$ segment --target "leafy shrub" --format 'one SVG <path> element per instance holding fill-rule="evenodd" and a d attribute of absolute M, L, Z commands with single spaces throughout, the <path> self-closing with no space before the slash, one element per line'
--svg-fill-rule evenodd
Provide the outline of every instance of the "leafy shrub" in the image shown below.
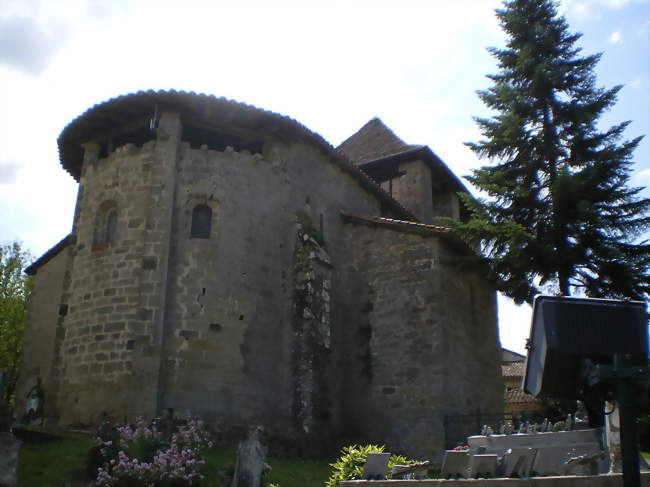
<path fill-rule="evenodd" d="M 203 477 L 198 470 L 205 462 L 202 455 L 204 450 L 212 446 L 209 434 L 200 420 L 189 417 L 185 423 L 180 425 L 168 438 L 154 427 L 148 426 L 140 417 L 135 424 L 114 428 L 103 425 L 97 438 L 100 448 L 101 465 L 97 470 L 95 485 L 99 487 L 138 487 L 142 486 L 171 487 L 197 486 Z"/>
<path fill-rule="evenodd" d="M 357 480 L 362 478 L 364 467 L 368 453 L 382 453 L 386 446 L 370 445 L 353 445 L 342 448 L 342 455 L 335 463 L 331 464 L 332 470 L 331 476 L 326 482 L 325 487 L 338 487 L 340 482 L 346 480 Z M 404 465 L 416 462 L 399 455 L 391 455 L 388 464 L 388 470 L 390 471 L 394 465 Z"/>

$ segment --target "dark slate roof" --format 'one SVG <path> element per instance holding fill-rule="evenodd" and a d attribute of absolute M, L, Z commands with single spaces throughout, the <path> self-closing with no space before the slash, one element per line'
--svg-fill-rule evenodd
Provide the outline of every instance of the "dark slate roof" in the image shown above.
<path fill-rule="evenodd" d="M 405 143 L 390 130 L 380 119 L 375 117 L 364 125 L 360 130 L 342 143 L 336 149 L 339 153 L 344 155 L 363 170 L 371 174 L 381 167 L 391 164 L 414 160 L 421 160 L 431 168 L 434 186 L 441 188 L 448 188 L 453 191 L 469 193 L 464 184 L 428 146 L 422 145 L 410 145 Z"/>
<path fill-rule="evenodd" d="M 75 237 L 73 234 L 69 234 L 47 251 L 38 259 L 26 268 L 24 272 L 29 275 L 35 275 L 40 267 L 44 265 L 55 257 L 70 244 L 75 242 Z"/>
<path fill-rule="evenodd" d="M 359 165 L 364 163 L 421 147 L 407 144 L 394 134 L 379 118 L 375 117 L 368 122 L 360 129 L 338 146 L 336 150 L 343 154 L 355 164 Z"/>
<path fill-rule="evenodd" d="M 341 212 L 342 219 L 347 222 L 365 224 L 371 226 L 381 226 L 391 228 L 396 230 L 417 233 L 423 235 L 438 235 L 447 233 L 451 230 L 445 227 L 411 221 L 407 221 L 381 217 L 343 212 Z"/>
<path fill-rule="evenodd" d="M 156 91 L 148 90 L 116 97 L 92 107 L 68 124 L 58 138 L 59 156 L 62 165 L 75 179 L 79 180 L 83 156 L 81 144 L 93 140 L 99 135 L 113 131 L 127 124 L 140 123 L 142 116 L 151 116 L 156 106 L 159 112 L 166 110 L 172 110 L 180 113 L 182 120 L 192 120 L 211 130 L 222 130 L 239 131 L 258 138 L 274 138 L 289 140 L 304 140 L 314 145 L 327 154 L 333 163 L 359 181 L 360 185 L 373 194 L 402 218 L 416 220 L 415 216 L 387 193 L 344 155 L 338 152 L 324 139 L 295 120 L 285 116 L 242 103 L 210 95 L 179 91 Z"/>

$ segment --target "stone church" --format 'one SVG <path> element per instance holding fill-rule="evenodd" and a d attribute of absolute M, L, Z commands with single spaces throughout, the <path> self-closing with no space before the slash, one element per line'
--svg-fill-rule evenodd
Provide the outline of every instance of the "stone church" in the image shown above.
<path fill-rule="evenodd" d="M 225 433 L 260 423 L 273 438 L 299 445 L 327 445 L 342 439 L 386 443 L 392 450 L 429 457 L 445 447 L 445 415 L 503 410 L 495 291 L 481 275 L 457 269 L 456 259 L 469 250 L 452 237 L 437 217 L 466 218 L 456 193 L 467 189 L 429 147 L 406 144 L 375 118 L 336 148 L 291 118 L 221 98 L 177 91 L 149 91 L 121 96 L 92 107 L 69 124 L 57 139 L 61 165 L 80 185 L 70 234 L 27 268 L 34 280 L 18 395 L 23 398 L 38 376 L 44 381 L 46 415 L 63 426 L 77 423 L 96 424 L 103 412 L 121 421 L 141 416 L 151 419 L 165 408 L 193 411 Z"/>

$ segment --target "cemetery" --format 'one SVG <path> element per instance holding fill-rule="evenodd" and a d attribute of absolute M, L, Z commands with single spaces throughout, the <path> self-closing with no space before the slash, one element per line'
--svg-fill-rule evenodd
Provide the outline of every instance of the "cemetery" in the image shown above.
<path fill-rule="evenodd" d="M 475 269 L 459 271 L 454 262 L 472 251 L 438 222 L 467 220 L 458 195 L 468 190 L 428 147 L 407 145 L 375 118 L 336 149 L 292 119 L 227 100 L 193 93 L 148 91 L 122 96 L 93 107 L 68 125 L 59 138 L 61 164 L 80 184 L 73 232 L 25 269 L 34 282 L 25 333 L 22 372 L 17 381 L 15 406 L 0 413 L 0 486 L 17 486 L 22 448 L 57 448 L 73 430 L 84 446 L 65 475 L 67 485 L 119 486 L 132 481 L 159 486 L 263 487 L 275 480 L 271 458 L 319 457 L 332 471 L 307 485 L 285 480 L 281 487 L 419 485 L 573 485 L 638 487 L 650 483 L 645 460 L 639 455 L 636 428 L 638 387 L 648 380 L 648 335 L 645 302 L 538 296 L 535 301 L 522 390 L 531 397 L 582 400 L 587 412 L 561 419 L 523 420 L 505 411 L 497 331 L 495 287 Z M 217 445 L 230 455 L 228 463 L 207 462 Z M 484 424 L 452 422 L 474 410 Z M 251 184 L 269 189 L 252 200 L 247 189 Z M 348 438 L 362 446 L 347 446 L 338 462 L 332 460 Z"/>
<path fill-rule="evenodd" d="M 332 464 L 333 474 L 326 487 L 478 486 L 545 487 L 583 486 L 604 487 L 650 485 L 650 469 L 639 452 L 635 430 L 630 431 L 629 404 L 625 404 L 625 388 L 647 380 L 646 355 L 634 352 L 646 350 L 648 338 L 644 303 L 539 296 L 535 302 L 524 386 L 527 392 L 549 391 L 567 395 L 567 382 L 575 381 L 575 388 L 590 385 L 615 394 L 607 397 L 604 427 L 592 428 L 584 407 L 576 414 L 569 414 L 563 421 L 521 422 L 517 426 L 510 420 L 492 425 L 484 425 L 479 434 L 468 436 L 466 444 L 444 452 L 441 464 L 435 452 L 429 459 L 417 461 L 393 455 L 380 447 L 365 448 L 348 447 L 340 461 Z M 222 487 L 265 487 L 273 470 L 263 426 L 253 424 L 227 463 L 206 465 L 205 458 L 218 436 L 198 418 L 176 415 L 173 409 L 168 409 L 151 423 L 139 419 L 135 424 L 118 426 L 105 417 L 96 430 L 87 430 L 76 439 L 82 446 L 77 470 L 66 474 L 64 486 L 119 485 L 137 471 L 156 485 L 167 485 L 163 479 L 183 478 L 184 485 L 218 485 Z M 18 480 L 21 446 L 37 444 L 44 449 L 56 447 L 69 433 L 43 426 L 46 397 L 39 380 L 28 392 L 24 414 L 20 417 L 3 404 L 0 416 L 0 485 L 10 487 L 21 485 Z M 563 342 L 567 335 L 579 335 L 586 322 L 597 333 L 600 349 L 583 341 L 578 347 L 587 365 L 579 366 L 573 379 L 567 363 L 572 359 L 571 345 Z M 563 378 L 557 379 L 553 354 L 560 346 L 565 348 L 562 362 Z M 623 364 L 606 355 L 619 345 L 628 350 Z M 614 337 L 609 331 L 608 320 L 628 322 L 616 332 L 621 338 Z M 351 467 L 358 469 L 356 474 L 335 475 Z M 630 344 L 629 339 L 640 340 L 640 345 Z M 594 326 L 595 311 L 600 322 Z M 290 471 L 300 469 L 294 465 L 288 467 Z M 283 485 L 293 487 L 290 480 Z"/>

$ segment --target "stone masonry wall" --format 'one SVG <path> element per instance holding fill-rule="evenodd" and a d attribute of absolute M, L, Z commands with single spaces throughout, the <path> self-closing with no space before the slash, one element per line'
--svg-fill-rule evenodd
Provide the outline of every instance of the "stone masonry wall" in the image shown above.
<path fill-rule="evenodd" d="M 68 306 L 57 373 L 61 376 L 58 397 L 61 425 L 77 422 L 93 423 L 105 412 L 118 420 L 130 420 L 139 415 L 152 417 L 157 407 L 160 347 L 159 342 L 166 267 L 166 239 L 169 234 L 169 210 L 173 195 L 173 178 L 180 127 L 176 116 L 162 115 L 157 138 L 139 147 L 129 144 L 118 148 L 106 158 L 98 159 L 99 147 L 94 143 L 86 144 L 78 201 L 73 228 L 77 238 L 64 285 L 64 301 Z M 118 210 L 115 240 L 107 243 L 97 239 L 106 224 L 101 215 L 107 205 Z"/>
<path fill-rule="evenodd" d="M 348 240 L 351 254 L 348 273 L 344 276 L 342 292 L 357 298 L 332 319 L 347 323 L 337 339 L 348 345 L 342 363 L 344 381 L 342 401 L 344 434 L 351 437 L 363 437 L 372 442 L 387 443 L 391 450 L 429 458 L 440 454 L 444 448 L 444 415 L 470 412 L 479 406 L 484 411 L 500 411 L 502 407 L 502 385 L 500 378 L 495 292 L 476 275 L 457 272 L 449 261 L 454 251 L 437 236 L 427 237 L 380 227 L 349 225 Z"/>
<path fill-rule="evenodd" d="M 295 440 L 338 430 L 338 400 L 320 401 L 314 419 L 301 404 L 305 396 L 304 384 L 309 383 L 309 391 L 327 391 L 330 398 L 338 397 L 337 371 L 328 368 L 327 373 L 315 372 L 313 382 L 304 380 L 312 373 L 296 366 L 296 350 L 305 350 L 296 328 L 313 326 L 295 322 L 300 273 L 296 272 L 311 255 L 297 250 L 302 244 L 300 232 L 317 237 L 331 258 L 332 272 L 336 272 L 337 259 L 345 265 L 344 228 L 340 216 L 340 210 L 377 214 L 380 204 L 355 179 L 335 166 L 319 151 L 305 144 L 269 141 L 261 154 L 227 149 L 221 151 L 181 144 L 175 204 L 164 342 L 161 406 L 192 410 L 224 429 L 246 429 L 252 423 L 263 424 L 271 435 Z M 211 234 L 209 239 L 190 238 L 192 210 L 199 203 L 212 209 Z M 321 264 L 314 265 L 317 275 L 323 270 Z M 316 367 L 307 360 L 306 367 Z"/>
<path fill-rule="evenodd" d="M 393 179 L 393 197 L 408 209 L 421 221 L 425 223 L 431 223 L 434 215 L 432 213 L 432 189 L 431 171 L 429 167 L 420 160 L 404 162 L 399 164 L 399 170 L 402 174 L 399 178 Z"/>
<path fill-rule="evenodd" d="M 56 416 L 58 413 L 52 387 L 54 379 L 51 375 L 57 350 L 56 343 L 57 322 L 59 318 L 59 313 L 65 310 L 60 308 L 63 281 L 68 261 L 68 252 L 65 248 L 57 255 L 39 269 L 33 279 L 33 287 L 28 309 L 28 319 L 29 325 L 25 331 L 22 356 L 23 365 L 21 369 L 16 396 L 16 408 L 21 415 L 24 411 L 26 395 L 35 383 L 36 377 L 41 377 L 46 396 L 45 411 L 46 416 Z"/>

